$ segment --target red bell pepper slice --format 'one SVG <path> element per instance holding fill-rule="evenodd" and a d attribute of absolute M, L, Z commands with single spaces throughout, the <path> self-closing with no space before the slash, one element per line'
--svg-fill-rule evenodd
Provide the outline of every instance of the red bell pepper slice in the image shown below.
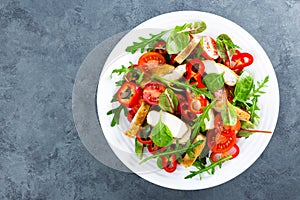
<path fill-rule="evenodd" d="M 233 55 L 231 60 L 236 63 L 235 64 L 233 67 L 230 68 L 233 70 L 237 73 L 239 74 L 244 68 L 252 64 L 254 60 L 253 56 L 251 54 L 244 52 L 242 53 L 238 50 L 236 50 L 234 55 Z"/>
<path fill-rule="evenodd" d="M 186 81 L 187 79 L 190 83 L 191 84 L 197 84 L 197 87 L 200 88 L 205 88 L 205 86 L 202 82 L 202 77 L 204 73 L 205 69 L 204 63 L 201 60 L 197 59 L 191 59 L 186 65 Z"/>
<path fill-rule="evenodd" d="M 175 154 L 171 154 L 168 159 L 166 156 L 161 156 L 162 162 L 162 166 L 165 171 L 169 173 L 171 173 L 175 171 L 177 167 L 177 161 L 176 156 Z"/>
<path fill-rule="evenodd" d="M 117 98 L 121 105 L 122 105 L 126 107 L 131 108 L 138 103 L 139 99 L 140 99 L 142 94 L 142 90 L 139 86 L 134 83 L 130 82 L 124 82 L 117 92 Z"/>

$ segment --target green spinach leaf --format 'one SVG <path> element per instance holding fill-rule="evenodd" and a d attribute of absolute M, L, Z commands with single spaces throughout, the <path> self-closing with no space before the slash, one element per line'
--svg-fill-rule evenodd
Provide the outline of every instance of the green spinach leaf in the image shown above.
<path fill-rule="evenodd" d="M 204 76 L 203 81 L 204 85 L 205 84 L 209 91 L 213 93 L 217 91 L 223 87 L 224 85 L 224 78 L 223 76 L 225 72 L 224 72 L 220 74 L 215 73 L 211 73 Z"/>
<path fill-rule="evenodd" d="M 161 117 L 161 112 L 160 114 L 160 118 L 157 124 L 153 127 L 151 132 L 151 136 L 153 143 L 159 146 L 159 147 L 163 147 L 167 146 L 171 144 L 173 139 L 173 136 L 169 128 L 162 122 Z"/>
<path fill-rule="evenodd" d="M 248 98 L 248 97 L 254 85 L 254 80 L 252 74 L 247 71 L 244 71 L 239 78 L 236 84 L 236 86 L 234 92 L 234 96 L 233 102 L 237 101 L 244 102 L 249 99 Z"/>
<path fill-rule="evenodd" d="M 177 33 L 179 32 L 173 30 L 170 34 L 166 42 L 166 49 L 169 54 L 176 54 L 178 53 L 185 48 L 188 44 L 190 40 L 189 33 L 185 32 L 181 33 Z"/>

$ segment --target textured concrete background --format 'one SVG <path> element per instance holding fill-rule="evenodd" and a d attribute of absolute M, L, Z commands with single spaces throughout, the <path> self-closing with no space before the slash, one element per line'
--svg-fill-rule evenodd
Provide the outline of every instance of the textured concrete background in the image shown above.
<path fill-rule="evenodd" d="M 300 199 L 300 147 L 299 126 L 300 82 L 299 78 L 300 56 L 300 0 L 294 0 L 205 0 L 190 0 L 180 1 L 170 0 L 144 1 L 132 0 L 128 1 L 116 0 L 0 0 L 0 199 L 137 199 L 142 197 L 146 199 L 291 199 Z M 254 36 L 270 57 L 279 81 L 281 104 L 277 127 L 272 139 L 263 155 L 245 172 L 230 182 L 214 188 L 198 191 L 178 191 L 166 189 L 152 184 L 132 174 L 117 171 L 103 165 L 89 154 L 82 144 L 75 129 L 72 116 L 72 89 L 77 71 L 87 54 L 99 43 L 114 34 L 129 30 L 145 20 L 157 15 L 175 10 L 197 10 L 209 12 L 225 17 L 237 23 Z"/>

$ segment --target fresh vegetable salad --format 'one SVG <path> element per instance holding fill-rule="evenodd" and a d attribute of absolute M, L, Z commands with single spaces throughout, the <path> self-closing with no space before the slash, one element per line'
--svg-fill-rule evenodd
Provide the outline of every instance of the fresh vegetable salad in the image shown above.
<path fill-rule="evenodd" d="M 189 173 L 185 178 L 191 178 L 204 172 L 213 174 L 217 166 L 238 156 L 240 152 L 238 138 L 247 138 L 254 133 L 270 133 L 270 131 L 253 129 L 259 124 L 260 117 L 258 113 L 259 109 L 258 102 L 268 81 L 268 75 L 264 80 L 256 81 L 247 69 L 255 59 L 250 52 L 244 52 L 225 32 L 215 38 L 205 34 L 206 22 L 194 22 L 177 26 L 172 29 L 163 31 L 157 34 L 150 34 L 148 38 L 140 37 L 138 41 L 127 47 L 126 51 L 134 54 L 138 51 L 142 53 L 136 64 L 131 62 L 113 70 L 112 74 L 121 77 L 116 83 L 118 90 L 112 98 L 112 102 L 119 102 L 119 106 L 107 112 L 107 115 L 112 115 L 111 127 L 118 125 L 123 118 L 129 121 L 130 125 L 124 134 L 135 141 L 135 153 L 141 160 L 139 164 L 143 164 L 151 159 L 156 159 L 158 168 L 172 174 L 179 164 L 186 168 L 193 166 L 197 168 Z"/>

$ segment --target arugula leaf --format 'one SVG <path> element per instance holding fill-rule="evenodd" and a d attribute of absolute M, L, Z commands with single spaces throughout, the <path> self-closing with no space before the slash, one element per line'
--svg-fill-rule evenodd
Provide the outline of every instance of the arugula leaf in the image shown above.
<path fill-rule="evenodd" d="M 223 163 L 226 161 L 231 160 L 229 159 L 233 156 L 231 155 L 228 156 L 224 158 L 219 159 L 217 162 L 213 162 L 209 165 L 205 167 L 201 168 L 197 171 L 190 171 L 190 174 L 184 178 L 186 179 L 193 178 L 194 176 L 202 174 L 204 172 L 206 172 L 210 174 L 214 174 L 215 170 L 215 167 L 218 166 L 220 167 L 218 168 L 221 168 Z M 200 178 L 201 180 L 201 175 Z"/>
<path fill-rule="evenodd" d="M 224 77 L 223 77 L 225 72 L 224 72 L 220 74 L 215 73 L 211 73 L 204 76 L 203 81 L 204 85 L 205 84 L 209 91 L 213 93 L 217 91 L 223 87 L 224 85 Z"/>
<path fill-rule="evenodd" d="M 266 84 L 269 80 L 269 76 L 266 76 L 261 84 L 258 80 L 256 84 L 257 85 L 257 89 L 255 85 L 254 84 L 252 92 L 248 95 L 247 99 L 248 98 L 249 100 L 250 98 L 255 96 L 260 97 L 260 95 L 265 93 L 262 89 L 266 87 Z"/>
<path fill-rule="evenodd" d="M 171 30 L 165 30 L 167 31 L 163 31 L 157 34 L 149 34 L 150 36 L 150 38 L 139 37 L 140 42 L 133 42 L 133 44 L 125 49 L 126 52 L 129 52 L 133 54 L 139 50 L 140 50 L 141 53 L 143 53 L 148 45 L 152 44 L 161 39 L 166 33 L 170 31 Z"/>
<path fill-rule="evenodd" d="M 231 56 L 232 55 L 234 54 L 236 48 L 240 48 L 239 46 L 235 45 L 229 36 L 225 34 L 220 34 L 216 39 L 216 47 L 221 58 L 226 60 L 227 58 L 228 60 L 228 56 L 227 52 L 229 52 Z"/>
<path fill-rule="evenodd" d="M 173 30 L 170 34 L 166 42 L 166 49 L 169 54 L 176 54 L 178 53 L 185 48 L 188 44 L 190 40 L 189 34 L 185 32 L 183 33 L 177 33 L 177 31 Z"/>
<path fill-rule="evenodd" d="M 114 69 L 112 72 L 110 76 L 111 79 L 113 77 L 111 76 L 115 73 L 118 73 L 116 74 L 121 75 L 123 72 L 125 75 L 133 69 L 134 68 L 129 67 L 129 68 L 124 66 L 123 64 L 120 69 Z"/>
<path fill-rule="evenodd" d="M 251 74 L 247 71 L 243 71 L 243 72 L 239 78 L 236 84 L 236 86 L 234 92 L 234 97 L 233 102 L 237 101 L 244 102 L 248 99 L 248 95 L 249 95 L 253 87 L 254 81 L 252 74 Z"/>
<path fill-rule="evenodd" d="M 204 132 L 206 130 L 205 119 L 210 120 L 209 114 L 209 110 L 213 108 L 214 104 L 217 99 L 214 99 L 209 105 L 205 107 L 202 107 L 203 111 L 204 112 L 193 121 L 195 123 L 192 126 L 192 132 L 191 139 L 193 140 L 200 132 Z"/>
<path fill-rule="evenodd" d="M 167 150 L 163 152 L 159 152 L 142 160 L 139 164 L 142 164 L 152 159 L 157 158 L 163 156 L 169 156 L 173 154 L 178 155 L 181 155 L 179 154 L 184 153 L 192 150 L 196 147 L 200 145 L 204 142 L 204 140 L 200 140 L 196 142 L 191 144 L 189 140 L 188 140 L 185 146 L 181 148 L 179 146 L 177 147 L 173 150 L 172 148 L 168 148 Z M 178 160 L 178 156 L 177 157 Z"/>
<path fill-rule="evenodd" d="M 141 159 L 142 159 L 143 155 L 143 148 L 144 148 L 143 144 L 138 141 L 136 137 L 135 140 L 135 152 L 138 158 Z"/>
<path fill-rule="evenodd" d="M 107 112 L 107 115 L 112 115 L 112 114 L 114 115 L 112 120 L 111 123 L 111 127 L 113 127 L 117 124 L 119 124 L 120 116 L 121 111 L 124 110 L 124 113 L 126 117 L 128 113 L 128 109 L 125 107 L 121 105 L 119 106 L 118 107 L 111 110 Z"/>
<path fill-rule="evenodd" d="M 173 137 L 173 136 L 169 128 L 162 122 L 161 118 L 161 114 L 160 112 L 160 117 L 158 123 L 153 127 L 151 131 L 151 135 L 153 143 L 160 147 L 164 147 L 169 145 L 172 143 Z"/>
<path fill-rule="evenodd" d="M 214 98 L 211 92 L 206 89 L 208 88 L 197 88 L 197 84 L 191 85 L 191 84 L 187 82 L 183 82 L 174 80 L 169 80 L 159 76 L 155 74 L 151 78 L 159 81 L 163 83 L 169 87 L 172 88 L 173 85 L 176 85 L 177 87 L 184 88 L 184 89 L 192 91 L 196 96 L 200 95 L 204 95 L 209 99 L 214 99 Z"/>
<path fill-rule="evenodd" d="M 178 105 L 178 101 L 177 97 L 173 91 L 172 89 L 166 88 L 166 89 L 159 97 L 159 106 L 162 110 L 167 111 L 173 113 L 175 109 L 176 109 Z"/>
<path fill-rule="evenodd" d="M 252 105 L 247 109 L 250 113 L 250 120 L 254 125 L 258 125 L 260 120 L 260 116 L 255 112 L 260 110 L 260 109 L 257 104 L 258 100 L 258 98 L 256 95 L 252 100 Z"/>
<path fill-rule="evenodd" d="M 234 126 L 237 122 L 237 116 L 235 107 L 227 100 L 226 99 L 226 103 L 223 104 L 221 111 L 221 115 L 224 125 L 230 126 Z"/>

